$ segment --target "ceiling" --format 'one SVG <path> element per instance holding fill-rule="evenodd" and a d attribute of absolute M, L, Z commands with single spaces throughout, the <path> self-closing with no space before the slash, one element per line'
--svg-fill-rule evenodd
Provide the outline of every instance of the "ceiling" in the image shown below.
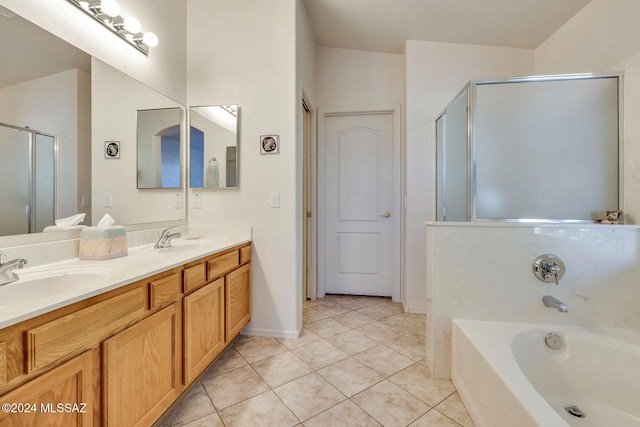
<path fill-rule="evenodd" d="M 405 40 L 414 40 L 485 45 L 532 49 L 536 48 L 587 4 L 591 0 L 303 0 L 317 46 L 395 53 L 403 53 Z"/>
<path fill-rule="evenodd" d="M 69 69 L 76 68 L 89 72 L 91 59 L 89 55 L 19 16 L 13 15 L 5 8 L 0 8 L 0 58 L 12 58 L 0 67 L 0 88 L 41 77 L 61 72 Z"/>

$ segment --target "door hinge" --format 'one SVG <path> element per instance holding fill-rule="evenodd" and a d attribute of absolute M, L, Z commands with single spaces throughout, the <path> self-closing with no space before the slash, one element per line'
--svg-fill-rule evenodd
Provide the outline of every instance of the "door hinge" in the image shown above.
<path fill-rule="evenodd" d="M 309 210 L 306 214 L 307 219 L 308 218 L 311 218 L 312 216 L 312 214 Z"/>

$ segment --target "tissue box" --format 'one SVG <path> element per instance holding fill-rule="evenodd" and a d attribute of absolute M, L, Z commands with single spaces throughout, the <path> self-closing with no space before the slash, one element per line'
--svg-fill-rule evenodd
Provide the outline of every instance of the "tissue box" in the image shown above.
<path fill-rule="evenodd" d="M 108 227 L 90 227 L 84 228 L 81 232 L 79 246 L 79 259 L 102 260 L 110 259 L 127 255 L 128 251 L 126 230 L 124 226 L 110 226 Z"/>

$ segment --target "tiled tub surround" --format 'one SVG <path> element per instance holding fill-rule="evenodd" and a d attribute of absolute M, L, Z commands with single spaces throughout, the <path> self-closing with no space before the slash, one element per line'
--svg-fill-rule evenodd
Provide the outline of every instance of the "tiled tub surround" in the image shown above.
<path fill-rule="evenodd" d="M 402 305 L 387 298 L 328 295 L 315 301 L 305 301 L 303 311 L 304 329 L 299 340 L 241 336 L 202 376 L 159 425 L 165 427 L 273 426 L 278 427 L 304 426 L 311 427 L 345 426 L 469 427 L 474 425 L 469 416 L 451 381 L 432 378 L 424 360 L 425 314 L 403 314 Z"/>
<path fill-rule="evenodd" d="M 62 286 L 58 289 L 50 288 L 46 298 L 30 299 L 12 297 L 13 289 L 24 284 L 20 280 L 8 285 L 0 286 L 0 329 L 56 309 L 106 292 L 155 274 L 246 242 L 251 240 L 251 227 L 182 226 L 175 229 L 189 238 L 173 240 L 176 247 L 158 251 L 152 249 L 160 229 L 155 229 L 128 233 L 129 254 L 124 257 L 101 261 L 77 259 L 77 239 L 2 248 L 9 259 L 18 258 L 27 258 L 28 264 L 24 269 L 16 271 L 19 275 L 30 276 L 42 276 L 59 271 L 99 271 L 103 276 L 92 281 L 88 280 L 83 286 L 70 290 Z"/>
<path fill-rule="evenodd" d="M 637 282 L 640 272 L 640 226 L 589 224 L 444 223 L 429 222 L 427 226 L 427 296 L 429 301 L 427 318 L 427 362 L 436 378 L 451 378 L 451 325 L 454 318 L 464 319 L 627 328 L 640 328 L 640 287 Z M 540 281 L 532 273 L 532 264 L 537 256 L 549 253 L 559 256 L 565 263 L 566 271 L 558 286 Z M 543 305 L 542 297 L 549 294 L 568 305 L 568 313 L 563 313 Z"/>
<path fill-rule="evenodd" d="M 453 323 L 452 344 L 453 348 L 452 367 L 453 381 L 478 426 L 512 427 L 565 427 L 570 425 L 583 427 L 616 426 L 636 427 L 640 425 L 640 409 L 637 403 L 638 389 L 640 385 L 640 330 L 634 329 L 573 326 L 463 320 L 456 319 Z M 562 339 L 561 345 L 552 349 L 545 344 L 545 337 L 550 331 Z M 586 418 L 576 418 L 564 409 L 576 405 Z"/>

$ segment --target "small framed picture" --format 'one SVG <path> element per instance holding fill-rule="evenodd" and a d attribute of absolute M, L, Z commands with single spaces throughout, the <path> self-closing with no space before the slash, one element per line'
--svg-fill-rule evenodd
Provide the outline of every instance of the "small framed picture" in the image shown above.
<path fill-rule="evenodd" d="M 105 158 L 108 159 L 119 159 L 120 157 L 120 141 L 105 141 Z"/>
<path fill-rule="evenodd" d="M 279 154 L 279 135 L 260 135 L 260 146 L 261 154 Z"/>

